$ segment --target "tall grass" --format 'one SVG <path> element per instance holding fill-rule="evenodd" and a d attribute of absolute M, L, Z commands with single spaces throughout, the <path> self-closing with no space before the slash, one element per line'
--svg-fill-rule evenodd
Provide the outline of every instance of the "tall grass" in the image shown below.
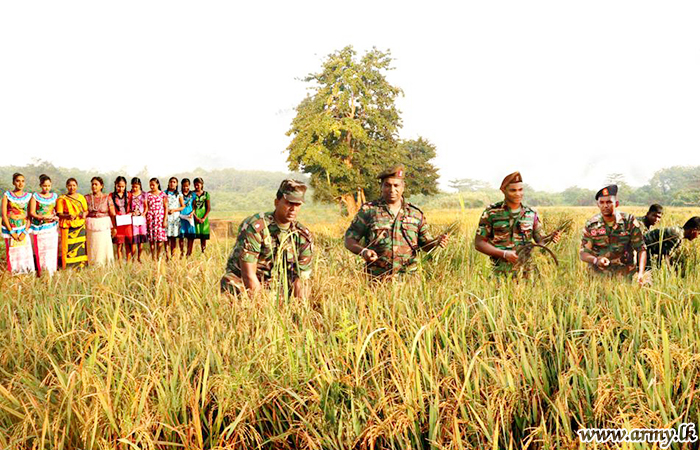
<path fill-rule="evenodd" d="M 698 381 L 700 373 L 700 280 L 697 274 L 697 246 L 689 275 L 684 280 L 666 268 L 656 272 L 651 287 L 589 277 L 577 258 L 580 226 L 594 210 L 545 210 L 544 217 L 573 217 L 577 226 L 555 247 L 560 266 L 538 254 L 539 277 L 518 283 L 492 279 L 488 259 L 474 251 L 472 243 L 479 211 L 444 211 L 428 215 L 438 231 L 457 219 L 461 223 L 449 246 L 423 258 L 417 276 L 397 283 L 376 284 L 365 281 L 358 259 L 344 250 L 340 239 L 348 220 L 313 225 L 316 243 L 312 298 L 288 301 L 273 294 L 237 299 L 218 293 L 218 283 L 233 240 L 213 242 L 206 255 L 183 261 L 123 265 L 111 270 L 92 268 L 58 273 L 53 279 L 0 275 L 0 447 L 30 449 L 306 448 L 317 449 L 382 448 L 470 449 L 475 448 L 578 448 L 576 430 L 581 427 L 662 427 L 684 422 L 698 422 Z M 663 220 L 682 224 L 691 212 L 675 210 Z"/>

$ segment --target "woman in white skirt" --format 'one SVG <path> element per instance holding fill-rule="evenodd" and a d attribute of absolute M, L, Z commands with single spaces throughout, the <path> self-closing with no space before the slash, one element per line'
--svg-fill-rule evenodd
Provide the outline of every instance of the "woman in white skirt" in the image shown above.
<path fill-rule="evenodd" d="M 178 190 L 178 179 L 175 177 L 171 177 L 166 192 L 168 200 L 168 214 L 167 233 L 170 255 L 171 259 L 174 255 L 177 239 L 180 234 L 180 214 L 184 207 L 183 196 Z"/>
<path fill-rule="evenodd" d="M 113 225 L 111 217 L 114 213 L 113 208 L 113 204 L 109 200 L 109 196 L 102 192 L 104 185 L 103 181 L 101 177 L 93 177 L 91 181 L 92 193 L 85 197 L 88 208 L 88 213 L 86 222 L 87 234 L 87 247 L 88 261 L 90 265 L 105 265 L 110 263 L 114 260 L 111 231 Z"/>
<path fill-rule="evenodd" d="M 30 231 L 35 257 L 37 277 L 44 271 L 51 275 L 57 270 L 58 258 L 58 217 L 56 214 L 56 203 L 58 197 L 56 193 L 51 192 L 52 184 L 51 178 L 44 174 L 39 177 L 41 191 L 33 193 L 30 203 L 29 209 L 31 220 Z"/>
<path fill-rule="evenodd" d="M 28 214 L 29 203 L 32 195 L 24 191 L 25 177 L 19 173 L 14 173 L 13 178 L 14 190 L 4 192 L 2 200 L 2 236 L 5 240 L 7 269 L 12 273 L 24 273 L 35 272 L 32 244 L 29 237 Z"/>

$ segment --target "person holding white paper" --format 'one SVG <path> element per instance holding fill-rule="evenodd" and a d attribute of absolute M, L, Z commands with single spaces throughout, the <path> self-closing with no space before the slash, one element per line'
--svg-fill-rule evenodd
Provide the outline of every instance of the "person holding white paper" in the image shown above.
<path fill-rule="evenodd" d="M 184 203 L 182 194 L 178 191 L 178 179 L 175 177 L 171 177 L 168 184 L 168 188 L 166 191 L 168 202 L 167 235 L 171 259 L 174 255 L 174 251 L 176 246 L 177 239 L 180 235 L 181 221 L 180 215 L 185 206 Z M 182 245 L 180 249 L 182 254 Z"/>
<path fill-rule="evenodd" d="M 114 192 L 109 194 L 112 205 L 113 214 L 112 218 L 114 227 L 112 229 L 112 241 L 115 247 L 116 253 L 116 258 L 119 262 L 122 258 L 122 249 L 124 250 L 126 261 L 130 260 L 132 252 L 133 231 L 131 211 L 131 204 L 129 195 L 126 191 L 126 178 L 122 176 L 118 176 L 114 183 Z"/>

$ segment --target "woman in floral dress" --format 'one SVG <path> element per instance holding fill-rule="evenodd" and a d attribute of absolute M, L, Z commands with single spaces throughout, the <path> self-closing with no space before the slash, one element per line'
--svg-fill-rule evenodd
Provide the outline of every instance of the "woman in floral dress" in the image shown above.
<path fill-rule="evenodd" d="M 147 201 L 148 211 L 146 216 L 148 228 L 148 239 L 150 243 L 152 256 L 157 260 L 160 255 L 161 244 L 167 241 L 167 235 L 166 231 L 167 223 L 168 204 L 167 195 L 160 190 L 160 184 L 158 178 L 152 178 L 149 182 L 150 192 L 148 192 L 146 197 Z"/>
<path fill-rule="evenodd" d="M 132 255 L 137 255 L 138 262 L 142 262 L 141 258 L 142 250 L 142 245 L 148 241 L 148 235 L 147 230 L 146 217 L 148 210 L 148 204 L 146 200 L 146 194 L 142 190 L 141 180 L 137 177 L 133 177 L 131 181 L 132 189 L 129 194 L 131 208 L 132 222 Z"/>
<path fill-rule="evenodd" d="M 168 200 L 168 216 L 167 235 L 171 259 L 174 255 L 174 251 L 176 246 L 177 239 L 180 234 L 180 225 L 181 227 L 180 212 L 184 208 L 184 204 L 182 196 L 178 190 L 178 179 L 175 177 L 170 177 L 168 188 L 166 192 Z M 181 256 L 182 254 L 182 247 L 181 249 Z"/>

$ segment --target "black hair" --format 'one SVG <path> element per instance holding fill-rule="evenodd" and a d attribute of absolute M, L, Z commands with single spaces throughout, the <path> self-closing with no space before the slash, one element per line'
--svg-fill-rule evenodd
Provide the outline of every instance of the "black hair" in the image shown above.
<path fill-rule="evenodd" d="M 15 173 L 14 173 L 12 177 L 12 182 L 14 183 L 18 177 L 22 176 L 23 177 L 25 176 L 21 173 L 17 173 L 19 172 Z"/>
<path fill-rule="evenodd" d="M 75 182 L 77 186 L 78 184 L 78 183 L 76 179 L 72 177 L 71 177 L 66 180 L 66 186 L 71 182 Z"/>
<path fill-rule="evenodd" d="M 204 184 L 203 179 L 200 177 L 198 177 L 193 180 L 193 184 L 200 183 L 200 184 Z"/>
<path fill-rule="evenodd" d="M 662 205 L 658 204 L 651 204 L 647 213 L 647 214 L 658 213 L 663 213 L 663 209 Z"/>
<path fill-rule="evenodd" d="M 282 191 L 278 189 L 276 195 L 276 199 L 279 200 L 283 197 L 283 195 Z"/>
<path fill-rule="evenodd" d="M 154 182 L 156 182 L 158 186 L 158 189 L 161 190 L 161 186 L 158 178 L 154 177 L 149 180 L 149 183 Z"/>
<path fill-rule="evenodd" d="M 180 194 L 179 193 L 177 185 L 174 191 L 171 191 L 169 185 L 167 191 L 168 192 L 173 192 L 176 196 Z M 176 177 L 171 177 L 168 182 L 169 183 L 171 182 L 169 181 L 175 180 L 177 184 L 178 180 Z"/>
<path fill-rule="evenodd" d="M 41 174 L 39 177 L 40 185 L 41 185 L 46 181 L 51 181 L 51 179 L 48 175 L 44 174 Z"/>
<path fill-rule="evenodd" d="M 191 183 L 189 179 L 190 178 L 183 178 L 180 183 L 181 188 L 182 187 L 186 184 L 189 186 Z M 193 195 L 193 191 L 194 190 L 190 189 L 188 195 L 187 193 L 187 198 L 189 198 L 189 196 Z M 185 196 L 184 192 L 183 195 L 184 196 Z"/>
<path fill-rule="evenodd" d="M 686 230 L 700 230 L 700 217 L 696 216 L 693 217 L 692 217 L 684 224 L 683 228 Z"/>
<path fill-rule="evenodd" d="M 119 176 L 115 179 L 114 184 L 114 189 L 112 197 L 113 204 L 114 202 L 115 209 L 117 212 L 119 211 L 118 206 L 116 202 L 116 200 L 118 197 L 117 189 L 117 185 L 118 183 L 123 181 L 126 186 L 126 178 L 123 176 Z M 127 197 L 126 189 L 125 187 L 124 197 Z"/>
<path fill-rule="evenodd" d="M 104 187 L 104 182 L 102 178 L 98 176 L 95 176 L 91 178 L 91 183 L 95 181 L 97 181 L 101 184 L 100 185 Z"/>
<path fill-rule="evenodd" d="M 142 190 L 142 184 L 140 178 L 136 177 L 133 177 L 131 180 L 131 185 L 138 184 Z"/>

